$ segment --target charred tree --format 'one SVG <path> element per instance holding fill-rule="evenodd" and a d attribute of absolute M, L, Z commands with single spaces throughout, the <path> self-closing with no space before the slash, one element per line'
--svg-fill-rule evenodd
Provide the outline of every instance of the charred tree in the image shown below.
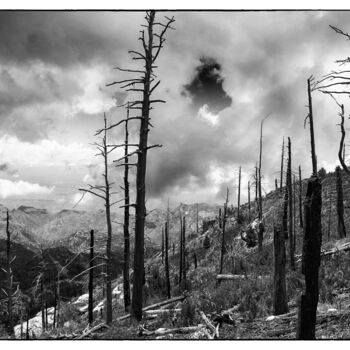
<path fill-rule="evenodd" d="M 237 223 L 240 223 L 241 222 L 240 213 L 240 202 L 241 186 L 241 165 L 239 168 L 239 175 L 238 190 L 238 194 L 237 211 Z"/>
<path fill-rule="evenodd" d="M 94 230 L 90 230 L 90 250 L 89 271 L 89 289 L 88 287 L 89 292 L 88 311 L 88 320 L 89 324 L 93 324 L 93 301 L 94 275 Z"/>
<path fill-rule="evenodd" d="M 321 220 L 322 192 L 321 181 L 317 174 L 317 165 L 315 149 L 313 122 L 312 100 L 311 95 L 311 78 L 308 78 L 308 85 L 309 112 L 308 116 L 310 127 L 311 154 L 313 174 L 308 182 L 306 196 L 304 206 L 304 232 L 302 262 L 302 272 L 305 277 L 305 292 L 301 295 L 299 312 L 298 316 L 297 333 L 297 339 L 315 339 L 316 314 L 319 295 L 319 286 L 318 282 L 322 239 Z"/>
<path fill-rule="evenodd" d="M 251 209 L 250 194 L 250 183 L 248 180 L 248 205 L 249 219 L 251 218 Z"/>
<path fill-rule="evenodd" d="M 218 217 L 219 221 L 219 228 L 222 228 L 222 210 L 223 209 L 219 208 L 219 219 Z"/>
<path fill-rule="evenodd" d="M 269 114 L 261 121 L 260 132 L 260 143 L 259 158 L 258 179 L 258 186 L 259 206 L 259 210 L 258 215 L 260 223 L 262 222 L 263 213 L 262 202 L 262 184 L 261 186 L 262 175 L 261 171 L 262 167 L 262 156 L 263 136 L 263 125 L 264 121 L 268 118 L 270 114 Z M 260 252 L 262 252 L 263 246 L 263 234 L 264 230 L 262 225 L 259 225 L 258 236 L 258 248 Z"/>
<path fill-rule="evenodd" d="M 227 215 L 227 210 L 229 194 L 229 190 L 227 187 L 226 195 L 226 199 L 224 205 L 223 215 L 222 222 L 223 220 L 222 227 L 222 233 L 221 250 L 220 259 L 219 274 L 222 274 L 223 270 L 223 266 L 225 247 L 225 231 Z"/>
<path fill-rule="evenodd" d="M 129 104 L 128 102 L 127 111 L 127 115 L 125 123 L 125 134 L 124 157 L 124 221 L 123 225 L 124 241 L 124 250 L 123 273 L 123 281 L 124 303 L 124 308 L 126 312 L 129 312 L 131 302 L 130 297 L 130 277 L 129 273 L 130 269 L 130 235 L 129 231 L 130 213 L 129 176 L 129 137 L 129 132 L 128 128 L 129 120 Z"/>
<path fill-rule="evenodd" d="M 302 184 L 301 172 L 301 168 L 299 164 L 299 217 L 300 227 L 303 228 L 303 218 L 302 201 L 302 193 L 303 189 Z"/>
<path fill-rule="evenodd" d="M 277 192 L 278 188 L 278 182 L 276 178 L 275 180 L 275 189 Z"/>
<path fill-rule="evenodd" d="M 339 240 L 346 237 L 346 233 L 344 219 L 344 212 L 343 193 L 341 171 L 341 170 L 339 166 L 337 166 L 336 169 L 336 180 L 337 200 L 337 221 L 338 223 L 337 226 Z"/>
<path fill-rule="evenodd" d="M 161 242 L 161 256 L 162 264 L 164 264 L 164 245 L 165 241 L 164 236 L 164 229 L 162 226 Z"/>
<path fill-rule="evenodd" d="M 281 161 L 281 165 L 280 182 L 280 188 L 282 191 L 283 181 L 283 177 L 284 163 L 283 165 L 284 161 L 284 137 L 283 140 L 282 144 Z"/>
<path fill-rule="evenodd" d="M 107 131 L 111 129 L 111 126 L 107 126 L 107 119 L 104 113 L 104 128 L 96 132 L 97 135 L 103 132 L 101 143 L 95 142 L 94 144 L 100 152 L 95 155 L 102 156 L 103 160 L 104 173 L 102 174 L 104 185 L 88 185 L 90 189 L 78 189 L 83 192 L 83 196 L 89 193 L 103 200 L 104 202 L 107 231 L 106 252 L 106 261 L 105 265 L 106 269 L 106 324 L 111 324 L 112 320 L 112 260 L 111 256 L 112 234 L 111 206 L 121 201 L 112 202 L 111 197 L 117 192 L 112 192 L 111 184 L 109 180 L 109 154 L 118 146 L 109 145 L 107 139 Z"/>
<path fill-rule="evenodd" d="M 289 136 L 288 138 L 288 155 L 287 176 L 288 200 L 288 219 L 289 223 L 288 228 L 289 243 L 290 263 L 292 270 L 295 270 L 294 248 L 293 227 L 293 202 L 292 181 L 291 156 L 291 142 Z"/>
<path fill-rule="evenodd" d="M 286 263 L 285 240 L 283 230 L 279 224 L 278 227 L 274 226 L 274 284 L 273 305 L 274 315 L 284 314 L 288 312 L 287 298 L 286 289 L 286 278 L 285 267 Z"/>
<path fill-rule="evenodd" d="M 180 242 L 179 247 L 180 245 L 179 260 L 179 284 L 180 284 L 182 280 L 183 270 L 183 235 L 182 214 L 181 209 L 180 211 Z"/>
<path fill-rule="evenodd" d="M 194 266 L 194 268 L 197 269 L 197 257 L 195 251 L 193 254 Z"/>
<path fill-rule="evenodd" d="M 183 265 L 182 269 L 183 275 L 183 280 L 187 281 L 186 280 L 186 244 L 186 219 L 184 215 L 183 219 L 183 223 L 182 236 L 183 234 L 182 242 L 183 246 L 182 250 L 183 256 L 182 261 Z"/>
<path fill-rule="evenodd" d="M 331 237 L 331 225 L 332 209 L 332 194 L 331 190 L 329 196 L 329 200 L 328 217 L 328 241 L 330 241 Z"/>
<path fill-rule="evenodd" d="M 167 217 L 167 221 L 165 224 L 165 268 L 166 278 L 167 292 L 167 296 L 169 300 L 171 297 L 171 287 L 170 283 L 169 266 L 168 254 L 169 246 L 168 248 L 169 230 L 169 220 Z M 169 212 L 169 207 L 168 210 Z"/>
<path fill-rule="evenodd" d="M 199 206 L 197 202 L 196 209 L 196 232 L 198 236 L 199 230 Z"/>
<path fill-rule="evenodd" d="M 5 294 L 7 295 L 7 331 L 10 336 L 14 334 L 13 321 L 13 282 L 12 263 L 14 259 L 12 257 L 11 242 L 10 221 L 9 212 L 7 209 L 6 214 L 6 238 L 7 236 L 6 243 L 6 270 L 7 286 Z"/>

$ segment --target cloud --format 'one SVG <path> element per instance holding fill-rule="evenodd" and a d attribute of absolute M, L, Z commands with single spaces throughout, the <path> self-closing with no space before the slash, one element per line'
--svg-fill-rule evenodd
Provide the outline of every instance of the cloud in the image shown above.
<path fill-rule="evenodd" d="M 188 93 L 192 100 L 192 103 L 195 109 L 197 109 L 205 104 L 207 105 L 209 109 L 216 113 L 225 108 L 230 106 L 232 102 L 232 98 L 225 92 L 222 85 L 224 80 L 221 70 L 221 66 L 214 58 L 202 57 L 199 60 L 201 64 L 196 69 L 196 74 L 192 81 L 184 86 L 184 94 Z"/>
<path fill-rule="evenodd" d="M 197 116 L 199 119 L 204 121 L 208 123 L 213 126 L 217 125 L 219 121 L 219 116 L 214 114 L 209 111 L 209 108 L 207 104 L 204 104 L 199 110 L 197 114 Z"/>
<path fill-rule="evenodd" d="M 13 169 L 8 163 L 1 163 L 0 166 L 0 172 L 2 172 L 8 175 L 12 176 L 16 176 L 17 174 L 17 170 Z"/>
<path fill-rule="evenodd" d="M 54 190 L 54 186 L 49 188 L 41 185 L 20 180 L 18 181 L 12 181 L 5 179 L 0 179 L 0 197 L 3 199 L 14 196 L 20 196 L 22 197 L 33 194 L 38 195 L 48 195 Z"/>

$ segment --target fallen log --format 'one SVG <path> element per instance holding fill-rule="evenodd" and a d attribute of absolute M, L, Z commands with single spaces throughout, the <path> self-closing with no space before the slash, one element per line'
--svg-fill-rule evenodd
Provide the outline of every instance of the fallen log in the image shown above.
<path fill-rule="evenodd" d="M 256 279 L 256 278 L 259 279 L 268 278 L 271 276 L 260 276 L 246 275 L 242 275 L 224 274 L 218 274 L 216 277 L 216 278 L 218 281 L 229 280 L 237 280 L 253 278 Z"/>
<path fill-rule="evenodd" d="M 77 339 L 79 340 L 84 338 L 90 335 L 92 335 L 92 333 L 104 328 L 109 328 L 109 326 L 103 323 L 102 323 L 98 325 L 97 325 L 94 327 L 88 330 L 84 333 L 83 334 L 76 338 Z"/>
<path fill-rule="evenodd" d="M 181 309 L 177 308 L 178 309 L 165 309 L 149 310 L 143 312 L 147 315 L 153 315 L 166 314 L 177 313 L 181 312 Z"/>
<path fill-rule="evenodd" d="M 239 309 L 239 305 L 235 305 L 235 306 L 229 309 L 222 311 L 221 314 L 222 316 L 231 314 L 238 310 Z"/>
<path fill-rule="evenodd" d="M 170 329 L 162 328 L 157 329 L 154 331 L 150 331 L 141 326 L 139 329 L 139 336 L 151 336 L 155 335 L 160 336 L 170 334 L 185 334 L 190 333 L 204 329 L 204 325 L 199 324 L 201 325 L 195 326 L 183 327 Z"/>
<path fill-rule="evenodd" d="M 163 306 L 171 304 L 179 301 L 183 301 L 186 297 L 186 294 L 185 296 L 181 296 L 166 300 L 143 308 L 143 312 L 157 308 Z M 127 314 L 116 319 L 116 321 L 122 321 L 127 319 L 131 317 L 131 314 Z"/>
<path fill-rule="evenodd" d="M 220 281 L 225 280 L 235 280 L 248 278 L 248 276 L 242 275 L 225 274 L 218 274 L 216 277 L 216 279 Z"/>

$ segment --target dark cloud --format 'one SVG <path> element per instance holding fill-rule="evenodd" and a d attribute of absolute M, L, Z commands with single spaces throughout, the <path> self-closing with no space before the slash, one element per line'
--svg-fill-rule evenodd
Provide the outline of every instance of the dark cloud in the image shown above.
<path fill-rule="evenodd" d="M 216 113 L 228 107 L 232 104 L 232 99 L 224 90 L 222 85 L 224 80 L 222 75 L 221 66 L 214 58 L 203 57 L 199 59 L 201 63 L 196 69 L 196 75 L 190 83 L 184 86 L 183 94 L 188 94 L 192 99 L 192 103 L 195 109 L 201 108 L 204 104 L 207 104 L 210 110 Z"/>
<path fill-rule="evenodd" d="M 8 175 L 14 175 L 18 173 L 17 170 L 13 169 L 8 163 L 1 163 L 0 166 L 0 172 L 4 173 Z"/>

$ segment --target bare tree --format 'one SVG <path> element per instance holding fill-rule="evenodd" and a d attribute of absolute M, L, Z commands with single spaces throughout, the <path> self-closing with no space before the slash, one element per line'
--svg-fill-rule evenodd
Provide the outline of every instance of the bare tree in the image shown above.
<path fill-rule="evenodd" d="M 222 224 L 222 233 L 221 250 L 220 259 L 219 274 L 222 274 L 223 270 L 223 266 L 225 247 L 225 231 L 227 215 L 227 210 L 229 194 L 229 190 L 227 187 L 226 195 L 226 199 L 224 205 L 223 215 Z"/>
<path fill-rule="evenodd" d="M 282 189 L 283 181 L 283 175 L 284 165 L 283 167 L 284 159 L 284 137 L 283 140 L 282 145 L 281 160 L 281 164 L 280 181 L 280 189 Z"/>
<path fill-rule="evenodd" d="M 262 190 L 261 181 L 262 177 L 261 173 L 262 165 L 262 155 L 263 135 L 263 124 L 266 119 L 271 115 L 269 113 L 267 116 L 262 119 L 260 129 L 260 144 L 259 157 L 258 178 L 258 185 L 259 205 L 259 220 L 261 224 L 263 212 L 262 211 Z M 264 228 L 263 230 L 263 225 L 259 224 L 258 239 L 258 246 L 260 253 L 262 250 L 263 236 Z"/>
<path fill-rule="evenodd" d="M 182 220 L 183 225 L 182 234 L 182 246 L 183 244 L 182 251 L 183 256 L 182 258 L 183 268 L 182 266 L 183 280 L 186 281 L 186 267 L 187 269 L 186 254 L 186 218 L 187 217 L 183 216 L 183 222 Z"/>
<path fill-rule="evenodd" d="M 93 324 L 93 295 L 94 281 L 93 282 L 94 275 L 94 230 L 90 230 L 90 250 L 89 271 L 89 289 L 88 287 L 89 292 L 88 313 L 88 320 L 89 324 Z"/>
<path fill-rule="evenodd" d="M 288 156 L 287 177 L 288 201 L 289 201 L 288 205 L 289 211 L 289 227 L 288 225 L 289 231 L 288 230 L 289 235 L 289 241 L 290 263 L 292 270 L 295 270 L 294 248 L 293 227 L 293 202 L 292 181 L 291 156 L 291 142 L 289 136 L 288 139 Z"/>
<path fill-rule="evenodd" d="M 249 220 L 251 217 L 251 208 L 250 193 L 250 183 L 248 180 L 248 206 L 249 216 Z"/>
<path fill-rule="evenodd" d="M 94 144 L 100 152 L 95 155 L 102 156 L 104 165 L 104 171 L 103 175 L 104 183 L 103 185 L 88 185 L 90 189 L 78 189 L 83 192 L 83 196 L 88 193 L 101 199 L 104 201 L 106 219 L 107 231 L 106 254 L 106 323 L 109 324 L 112 322 L 112 262 L 111 255 L 112 233 L 111 206 L 121 201 L 112 202 L 111 196 L 117 192 L 112 192 L 112 186 L 114 184 L 109 181 L 109 154 L 117 147 L 108 144 L 107 136 L 107 132 L 111 127 L 107 127 L 107 121 L 106 114 L 104 114 L 104 122 L 103 135 L 101 143 L 95 142 Z M 100 130 L 96 133 L 96 134 L 100 134 Z"/>
<path fill-rule="evenodd" d="M 169 246 L 168 239 L 169 241 L 169 223 L 170 225 L 169 216 L 169 203 L 168 201 L 167 216 L 167 220 L 165 226 L 165 268 L 166 278 L 167 292 L 167 296 L 169 300 L 171 297 L 171 287 L 170 283 L 169 264 L 169 260 L 168 256 Z"/>
<path fill-rule="evenodd" d="M 240 201 L 241 185 L 241 165 L 239 168 L 239 177 L 238 190 L 238 194 L 237 211 L 237 221 L 239 224 L 241 220 L 240 217 Z"/>
<path fill-rule="evenodd" d="M 180 241 L 179 262 L 179 284 L 180 284 L 182 280 L 183 270 L 183 230 L 182 217 L 181 206 L 180 208 Z"/>
<path fill-rule="evenodd" d="M 9 212 L 7 209 L 6 214 L 6 238 L 7 236 L 6 243 L 6 269 L 3 269 L 6 274 L 6 285 L 7 283 L 6 290 L 2 289 L 7 297 L 7 331 L 10 336 L 14 334 L 13 321 L 13 279 L 12 264 L 16 257 L 12 257 L 11 243 L 10 220 Z"/>
<path fill-rule="evenodd" d="M 301 168 L 299 164 L 299 215 L 300 227 L 303 228 L 303 218 L 302 201 L 302 193 L 303 189 L 302 184 L 301 172 Z"/>

